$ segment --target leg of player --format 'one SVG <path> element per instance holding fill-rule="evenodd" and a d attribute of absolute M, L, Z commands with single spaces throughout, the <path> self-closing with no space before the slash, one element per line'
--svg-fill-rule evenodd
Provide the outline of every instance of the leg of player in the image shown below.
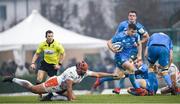
<path fill-rule="evenodd" d="M 114 73 L 119 75 L 119 76 L 115 78 L 113 77 L 99 78 L 97 78 L 95 83 L 93 85 L 94 90 L 95 89 L 99 86 L 106 81 L 109 81 L 118 80 L 124 77 L 124 73 L 122 71 L 121 72 L 119 68 L 116 68 L 114 71 Z"/>
<path fill-rule="evenodd" d="M 126 68 L 129 74 L 129 78 L 132 85 L 135 89 L 135 90 L 140 96 L 144 96 L 145 94 L 145 90 L 141 88 L 140 87 L 139 83 L 137 83 L 135 79 L 135 75 L 134 72 L 135 68 L 134 64 L 129 62 L 130 61 L 127 61 L 122 64 L 122 65 L 125 70 Z"/>
<path fill-rule="evenodd" d="M 121 88 L 124 88 L 124 81 L 126 77 L 127 77 L 129 76 L 122 71 L 120 70 L 122 69 L 116 68 L 115 73 L 119 75 L 120 76 L 116 79 L 118 80 L 119 78 L 119 87 L 115 88 L 114 88 L 112 92 L 117 94 L 121 94 L 120 93 Z"/>
<path fill-rule="evenodd" d="M 41 94 L 46 93 L 45 88 L 44 90 L 43 84 L 34 85 L 30 82 L 26 80 L 21 79 L 17 78 L 8 77 L 4 78 L 3 82 L 8 82 L 15 83 L 23 87 L 24 88 L 25 88 L 30 91 L 36 94 Z"/>
<path fill-rule="evenodd" d="M 64 91 L 58 92 L 58 95 L 52 96 L 51 99 L 53 101 L 58 101 L 56 100 L 60 101 L 59 100 L 67 101 L 68 99 L 67 95 L 68 97 L 67 92 L 65 89 Z M 77 98 L 76 97 L 74 93 L 72 91 L 72 95 L 73 99 L 72 97 L 73 100 Z"/>
<path fill-rule="evenodd" d="M 169 74 L 165 71 L 163 71 L 162 74 L 163 74 L 163 78 L 168 86 L 168 87 L 172 87 L 172 81 Z"/>
<path fill-rule="evenodd" d="M 147 88 L 147 83 L 145 79 L 136 79 L 137 83 L 139 83 L 140 87 L 144 89 L 148 89 Z M 135 88 L 130 87 L 130 88 L 127 89 L 127 92 L 132 95 L 138 96 L 140 95 L 136 92 Z M 144 96 L 148 95 L 148 91 L 146 90 L 145 90 L 144 95 Z"/>
<path fill-rule="evenodd" d="M 115 88 L 114 88 L 112 92 L 116 94 L 120 94 L 121 87 L 122 88 L 124 88 L 124 84 L 125 78 L 121 78 L 119 81 L 119 86 Z"/>
<path fill-rule="evenodd" d="M 171 93 L 171 88 L 166 86 L 166 87 L 161 88 L 160 92 L 161 90 L 161 94 L 165 94 L 163 95 L 170 93 Z"/>
<path fill-rule="evenodd" d="M 154 71 L 154 64 L 150 64 L 149 67 L 148 80 L 151 86 L 152 85 L 153 85 L 156 80 L 157 80 L 156 75 Z M 153 90 L 153 88 L 154 87 L 150 86 L 149 91 L 153 94 L 155 94 Z"/>
<path fill-rule="evenodd" d="M 41 84 L 46 75 L 46 72 L 42 70 L 38 70 L 37 76 L 36 85 Z M 42 98 L 42 94 L 39 94 L 39 98 Z"/>

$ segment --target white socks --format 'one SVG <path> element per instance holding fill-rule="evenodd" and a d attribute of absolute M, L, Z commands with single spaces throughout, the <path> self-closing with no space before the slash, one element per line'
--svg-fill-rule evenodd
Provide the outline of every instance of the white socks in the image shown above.
<path fill-rule="evenodd" d="M 51 96 L 51 100 L 55 101 L 59 100 L 66 101 L 68 100 L 66 96 L 56 95 L 52 97 Z"/>
<path fill-rule="evenodd" d="M 29 81 L 17 78 L 13 78 L 13 80 L 12 81 L 17 84 L 21 86 L 26 87 L 28 84 L 28 86 L 32 86 L 34 85 L 30 82 Z"/>

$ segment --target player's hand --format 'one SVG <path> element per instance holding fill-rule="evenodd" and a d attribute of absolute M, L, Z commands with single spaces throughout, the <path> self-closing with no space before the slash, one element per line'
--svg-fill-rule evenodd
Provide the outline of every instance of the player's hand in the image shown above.
<path fill-rule="evenodd" d="M 119 48 L 113 48 L 112 46 L 112 51 L 115 53 L 120 52 Z"/>
<path fill-rule="evenodd" d="M 58 70 L 62 67 L 59 65 L 55 65 L 54 68 L 56 70 Z"/>
<path fill-rule="evenodd" d="M 116 73 L 114 74 L 113 75 L 114 78 L 118 78 L 120 76 Z"/>
<path fill-rule="evenodd" d="M 36 67 L 35 63 L 33 63 L 30 65 L 31 69 L 35 69 Z"/>

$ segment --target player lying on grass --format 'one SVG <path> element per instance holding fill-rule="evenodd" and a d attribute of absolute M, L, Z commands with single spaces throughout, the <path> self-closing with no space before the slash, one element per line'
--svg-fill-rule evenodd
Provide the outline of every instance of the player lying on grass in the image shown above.
<path fill-rule="evenodd" d="M 35 85 L 34 85 L 31 83 L 29 81 L 17 78 L 8 77 L 4 78 L 3 82 L 11 82 L 15 83 L 19 85 L 36 94 L 42 94 L 50 92 L 61 92 L 64 97 L 71 101 L 75 99 L 75 95 L 73 93 L 73 85 L 82 81 L 82 79 L 88 76 L 93 77 L 109 77 L 107 76 L 113 77 L 117 77 L 117 75 L 113 74 L 100 72 L 96 72 L 88 70 L 88 65 L 85 61 L 81 61 L 82 62 L 78 62 L 76 65 L 66 69 L 62 74 L 58 76 L 50 77 L 48 80 L 41 84 Z"/>
<path fill-rule="evenodd" d="M 167 73 L 170 75 L 172 82 L 173 87 L 169 87 L 168 85 L 165 87 L 161 88 L 161 94 L 166 94 L 171 93 L 172 95 L 176 95 L 180 94 L 180 74 L 178 69 L 175 64 L 172 63 L 167 71 L 165 72 Z M 147 83 L 149 83 L 148 79 L 144 79 L 143 81 L 143 79 L 139 79 L 138 82 L 140 83 L 141 87 L 146 89 L 149 90 L 150 90 L 150 84 Z M 164 72 L 165 74 L 164 70 L 163 72 L 162 69 L 158 68 L 160 66 L 158 65 L 154 66 L 157 68 L 155 68 L 156 70 L 156 74 L 157 72 L 159 76 L 162 77 L 163 77 Z M 157 83 L 153 83 L 152 87 L 154 92 L 156 93 L 158 86 L 158 84 Z M 135 89 L 130 88 L 129 87 L 128 92 L 134 95 L 138 95 L 134 92 L 132 91 Z M 157 81 L 156 79 L 155 81 Z"/>
<path fill-rule="evenodd" d="M 149 95 L 153 95 L 156 94 L 156 93 L 158 89 L 158 82 L 157 78 L 153 81 L 155 81 L 153 84 L 153 85 L 149 83 L 149 80 L 147 79 L 136 79 L 136 80 L 139 84 L 141 88 L 146 89 L 145 96 Z M 138 92 L 137 94 L 134 88 L 132 87 L 131 87 L 127 89 L 127 92 L 133 95 L 138 96 L 139 96 Z M 153 94 L 152 92 L 153 90 Z"/>
<path fill-rule="evenodd" d="M 171 89 L 173 88 L 168 86 L 168 85 L 165 87 L 161 88 L 161 94 L 165 94 L 172 93 L 170 94 L 175 95 L 180 94 L 180 74 L 178 69 L 175 64 L 172 63 L 168 70 L 167 71 L 167 72 L 170 76 L 172 81 L 173 87 L 175 89 Z M 141 87 L 146 89 L 149 90 L 150 90 L 151 86 L 152 87 L 154 92 L 156 93 L 158 87 L 157 83 L 153 83 L 153 85 L 147 84 L 149 83 L 148 79 L 137 79 L 137 80 L 141 86 Z M 160 65 L 156 65 L 156 74 L 157 72 L 159 76 L 162 77 L 163 77 L 164 71 L 160 71 L 162 70 L 158 68 L 159 66 Z M 128 92 L 133 95 L 139 95 L 135 93 L 133 88 L 128 88 Z"/>
<path fill-rule="evenodd" d="M 180 73 L 178 69 L 175 64 L 172 63 L 168 70 L 169 71 L 167 71 L 171 78 L 173 87 L 175 90 L 174 90 L 171 88 L 167 86 L 162 88 L 161 89 L 161 94 L 166 94 L 171 93 L 173 95 L 180 94 Z M 161 75 L 159 76 L 163 77 L 163 73 L 161 72 L 159 72 L 158 75 Z"/>

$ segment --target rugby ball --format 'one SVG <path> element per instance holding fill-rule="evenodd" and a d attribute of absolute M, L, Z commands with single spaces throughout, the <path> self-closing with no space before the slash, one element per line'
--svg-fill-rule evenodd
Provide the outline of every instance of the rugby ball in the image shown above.
<path fill-rule="evenodd" d="M 123 46 L 121 42 L 116 42 L 112 44 L 112 47 L 117 50 L 118 50 L 118 52 L 122 51 L 123 50 Z"/>

